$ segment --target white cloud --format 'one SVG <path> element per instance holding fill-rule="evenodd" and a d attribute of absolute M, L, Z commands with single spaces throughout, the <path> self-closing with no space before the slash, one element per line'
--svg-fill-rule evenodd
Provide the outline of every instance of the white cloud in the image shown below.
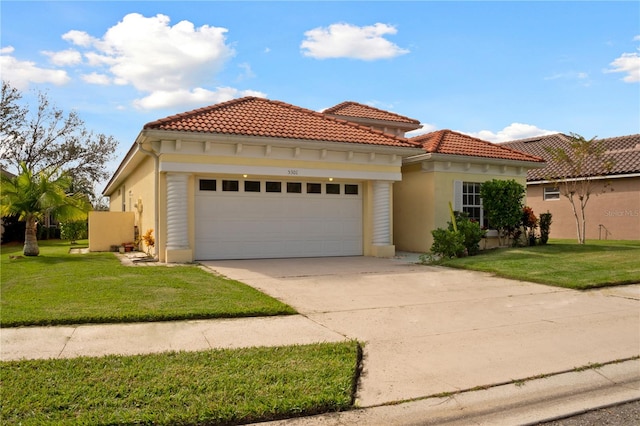
<path fill-rule="evenodd" d="M 628 73 L 622 80 L 629 83 L 640 82 L 640 56 L 636 53 L 624 53 L 609 64 L 613 67 L 613 69 L 604 70 L 608 73 L 619 72 Z"/>
<path fill-rule="evenodd" d="M 48 51 L 42 51 L 42 53 L 50 58 L 51 63 L 57 66 L 70 66 L 80 64 L 82 61 L 82 55 L 77 50 L 71 49 L 56 52 Z"/>
<path fill-rule="evenodd" d="M 89 74 L 84 74 L 81 76 L 82 80 L 90 84 L 103 85 L 108 85 L 112 82 L 108 75 L 94 72 Z"/>
<path fill-rule="evenodd" d="M 237 65 L 239 66 L 238 67 L 242 69 L 242 73 L 238 76 L 236 80 L 238 81 L 242 81 L 246 79 L 251 79 L 255 77 L 255 74 L 252 69 L 249 63 L 242 63 Z"/>
<path fill-rule="evenodd" d="M 460 132 L 484 140 L 497 143 L 505 142 L 519 139 L 523 139 L 532 137 L 560 133 L 557 131 L 541 129 L 533 125 L 520 123 L 513 123 L 496 133 L 489 130 L 482 130 L 478 132 Z"/>
<path fill-rule="evenodd" d="M 62 35 L 62 39 L 70 42 L 78 46 L 89 47 L 98 41 L 98 40 L 83 31 L 72 30 Z"/>
<path fill-rule="evenodd" d="M 88 66 L 97 68 L 98 72 L 83 74 L 82 80 L 94 84 L 130 85 L 147 95 L 134 101 L 135 108 L 149 109 L 208 102 L 221 99 L 227 100 L 230 92 L 243 93 L 230 88 L 211 90 L 204 87 L 214 82 L 215 75 L 236 52 L 225 42 L 227 29 L 205 25 L 196 28 L 190 21 L 181 21 L 171 27 L 169 16 L 159 14 L 150 18 L 137 13 L 131 13 L 106 31 L 102 37 L 96 38 L 82 31 L 72 30 L 63 35 L 63 39 L 87 49 L 84 54 Z M 242 64 L 244 78 L 253 76 L 249 64 Z"/>
<path fill-rule="evenodd" d="M 9 81 L 14 87 L 20 90 L 27 89 L 30 83 L 51 83 L 57 85 L 63 85 L 71 80 L 66 71 L 60 70 L 41 68 L 31 61 L 22 61 L 9 54 L 14 53 L 14 48 L 10 46 L 1 49 L 2 56 L 0 56 L 0 69 L 2 69 L 2 76 L 3 80 Z"/>
<path fill-rule="evenodd" d="M 171 91 L 155 91 L 148 96 L 134 101 L 134 107 L 141 109 L 150 109 L 183 106 L 183 107 L 213 104 L 230 100 L 235 98 L 247 96 L 266 97 L 264 93 L 249 90 L 241 91 L 237 89 L 229 87 L 220 87 L 213 91 L 201 88 L 196 88 L 192 90 L 182 89 Z"/>
<path fill-rule="evenodd" d="M 396 27 L 380 23 L 369 26 L 360 27 L 345 23 L 336 23 L 326 28 L 320 27 L 304 32 L 306 38 L 301 44 L 301 49 L 304 55 L 318 59 L 337 58 L 349 58 L 365 60 L 371 60 L 391 58 L 408 53 L 409 50 L 401 48 L 384 38 L 385 35 L 392 35 L 397 33 Z"/>
<path fill-rule="evenodd" d="M 622 80 L 629 83 L 640 82 L 640 56 L 635 52 L 633 53 L 624 53 L 608 65 L 614 68 L 605 70 L 606 73 L 622 72 L 628 74 Z M 636 35 L 633 39 L 633 41 L 640 41 L 640 35 Z M 640 47 L 636 50 L 640 51 Z"/>
<path fill-rule="evenodd" d="M 433 132 L 434 131 L 438 130 L 437 126 L 432 124 L 426 123 L 421 123 L 422 127 L 422 128 L 405 133 L 405 137 L 410 138 L 414 137 Z"/>

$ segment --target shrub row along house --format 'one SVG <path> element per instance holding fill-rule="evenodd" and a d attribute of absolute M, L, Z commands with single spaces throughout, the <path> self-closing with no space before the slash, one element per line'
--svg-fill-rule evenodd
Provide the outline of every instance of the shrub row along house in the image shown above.
<path fill-rule="evenodd" d="M 540 213 L 548 211 L 553 215 L 552 237 L 558 238 L 576 239 L 576 223 L 571 207 L 561 192 L 562 178 L 584 182 L 591 179 L 591 195 L 585 208 L 586 220 L 586 239 L 640 240 L 640 134 L 601 139 L 593 142 L 604 144 L 604 151 L 602 161 L 598 161 L 594 158 L 590 159 L 582 166 L 583 172 L 577 177 L 563 169 L 563 164 L 553 158 L 549 151 L 558 148 L 569 151 L 570 137 L 562 133 L 508 142 L 504 146 L 544 158 L 548 165 L 541 169 L 530 169 L 527 174 L 527 204 Z"/>
<path fill-rule="evenodd" d="M 493 179 L 513 179 L 525 185 L 528 170 L 545 166 L 543 158 L 446 130 L 407 139 L 404 133 L 421 128 L 418 120 L 352 102 L 344 102 L 321 113 L 277 101 L 253 97 L 246 97 L 171 116 L 146 124 L 106 187 L 104 194 L 110 198 L 110 212 L 91 212 L 89 226 L 90 250 L 98 251 L 134 238 L 134 226 L 141 233 L 153 228 L 156 236 L 155 254 L 162 262 L 186 262 L 195 260 L 366 255 L 384 257 L 394 256 L 396 249 L 423 252 L 430 249 L 432 229 L 445 226 L 449 216 L 449 202 L 479 220 L 483 220 L 479 194 L 480 183 Z"/>

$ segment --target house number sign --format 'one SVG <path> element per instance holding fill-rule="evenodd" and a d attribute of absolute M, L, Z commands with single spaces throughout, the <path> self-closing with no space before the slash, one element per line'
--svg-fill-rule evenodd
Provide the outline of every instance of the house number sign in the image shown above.
<path fill-rule="evenodd" d="M 287 174 L 291 176 L 297 176 L 299 173 L 298 169 L 288 169 L 288 173 Z"/>

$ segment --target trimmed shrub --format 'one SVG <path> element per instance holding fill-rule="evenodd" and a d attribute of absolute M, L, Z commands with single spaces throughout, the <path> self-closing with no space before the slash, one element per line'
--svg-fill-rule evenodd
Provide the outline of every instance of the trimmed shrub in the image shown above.
<path fill-rule="evenodd" d="M 549 237 L 550 231 L 550 227 L 552 223 L 552 215 L 548 210 L 547 213 L 540 214 L 539 224 L 540 230 L 540 244 L 547 244 Z"/>

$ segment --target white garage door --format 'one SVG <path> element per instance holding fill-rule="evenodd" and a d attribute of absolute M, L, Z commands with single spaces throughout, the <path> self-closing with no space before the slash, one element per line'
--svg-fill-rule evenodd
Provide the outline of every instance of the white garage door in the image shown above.
<path fill-rule="evenodd" d="M 239 259 L 363 255 L 362 235 L 362 198 L 360 185 L 354 184 L 298 181 L 210 179 L 196 179 L 196 249 L 195 258 L 200 260 L 211 259 Z"/>

